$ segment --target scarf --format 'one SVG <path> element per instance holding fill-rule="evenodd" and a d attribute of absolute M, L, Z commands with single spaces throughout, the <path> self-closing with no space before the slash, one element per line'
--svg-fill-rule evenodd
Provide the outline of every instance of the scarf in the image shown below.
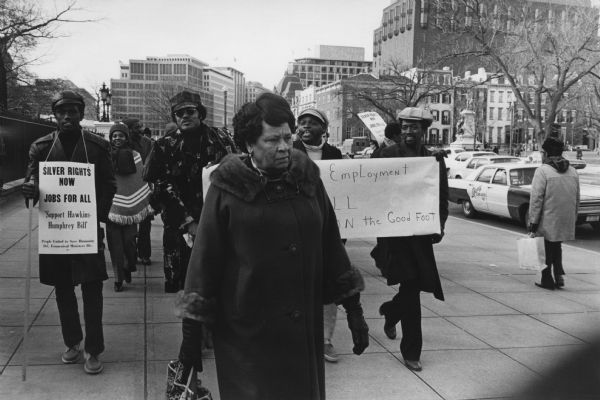
<path fill-rule="evenodd" d="M 108 218 L 112 222 L 119 225 L 130 225 L 139 223 L 154 211 L 149 203 L 151 191 L 149 186 L 142 178 L 142 162 L 140 154 L 134 151 L 129 150 L 133 158 L 133 173 L 127 173 L 119 172 L 115 174 L 117 185 L 117 191 L 114 197 Z"/>
<path fill-rule="evenodd" d="M 321 160 L 322 158 L 322 149 L 326 141 L 322 140 L 320 144 L 316 146 L 310 145 L 304 142 L 303 143 L 304 146 L 306 150 L 307 154 L 311 160 Z"/>
<path fill-rule="evenodd" d="M 136 168 L 133 151 L 129 148 L 123 148 L 125 147 L 117 148 L 113 147 L 111 153 L 112 161 L 115 174 L 120 174 L 125 175 L 132 174 L 136 172 Z"/>

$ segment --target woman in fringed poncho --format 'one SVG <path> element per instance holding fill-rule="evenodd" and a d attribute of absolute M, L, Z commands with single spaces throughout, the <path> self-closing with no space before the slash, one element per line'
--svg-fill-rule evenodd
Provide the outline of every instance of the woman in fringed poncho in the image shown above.
<path fill-rule="evenodd" d="M 128 141 L 129 132 L 127 125 L 120 123 L 116 123 L 110 128 L 109 138 L 112 148 L 112 158 L 117 184 L 117 192 L 114 197 L 106 225 L 108 246 L 114 271 L 114 289 L 117 293 L 123 290 L 123 281 L 131 284 L 131 272 L 135 271 L 136 255 L 136 242 L 137 224 L 148 216 L 153 211 L 149 203 L 150 189 L 147 183 L 142 180 L 142 173 L 143 167 L 140 154 L 130 148 Z"/>

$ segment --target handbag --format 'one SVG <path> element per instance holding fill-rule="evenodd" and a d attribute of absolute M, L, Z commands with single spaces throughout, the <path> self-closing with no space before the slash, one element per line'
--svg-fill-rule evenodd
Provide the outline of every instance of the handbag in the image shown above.
<path fill-rule="evenodd" d="M 530 270 L 539 271 L 545 268 L 545 261 L 544 237 L 526 237 L 517 239 L 518 258 L 519 264 L 519 268 Z"/>
<path fill-rule="evenodd" d="M 167 376 L 166 399 L 169 400 L 212 400 L 212 396 L 209 390 L 201 385 L 201 379 L 194 379 L 195 375 L 195 370 L 193 367 L 189 374 L 185 386 L 182 382 L 184 369 L 182 364 L 177 360 L 168 363 L 167 370 Z"/>

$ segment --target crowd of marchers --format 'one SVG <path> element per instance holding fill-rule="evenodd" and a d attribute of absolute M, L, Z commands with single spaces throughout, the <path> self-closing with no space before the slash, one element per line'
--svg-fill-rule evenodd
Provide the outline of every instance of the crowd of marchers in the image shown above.
<path fill-rule="evenodd" d="M 58 92 L 51 105 L 59 129 L 31 144 L 23 195 L 35 203 L 39 198 L 38 164 L 43 161 L 90 163 L 95 165 L 94 173 L 99 251 L 93 254 L 39 254 L 40 281 L 55 288 L 65 350 L 61 356 L 64 363 L 77 363 L 83 355 L 85 372 L 96 375 L 104 369 L 99 356 L 105 348 L 102 323 L 103 283 L 108 277 L 104 254 L 105 234 L 114 273 L 114 291 L 124 291 L 139 263 L 151 265 L 150 227 L 152 219 L 159 215 L 163 222 L 164 291 L 174 295 L 178 316 L 182 318 L 182 341 L 178 357 L 168 365 L 167 398 L 179 398 L 184 390 L 198 391 L 196 375 L 202 371 L 202 349 L 213 347 L 221 399 L 323 399 L 325 395 L 324 360 L 335 363 L 338 359 L 332 340 L 339 305 L 344 308 L 356 355 L 362 354 L 369 344 L 369 332 L 359 297 L 365 283 L 359 271 L 350 263 L 333 208 L 313 160 L 342 158 L 341 151 L 327 143 L 328 118 L 320 109 L 306 109 L 296 119 L 285 99 L 269 92 L 242 106 L 233 119 L 233 133 L 203 124 L 207 111 L 197 94 L 183 90 L 171 99 L 172 121 L 165 136 L 152 140 L 142 134 L 142 122 L 132 118 L 111 126 L 108 141 L 80 128 L 85 106 L 81 95 L 71 91 Z M 385 319 L 384 332 L 392 340 L 398 336 L 396 325 L 401 324 L 400 352 L 407 368 L 420 372 L 422 343 L 420 292 L 429 292 L 441 301 L 445 300 L 432 246 L 443 239 L 448 210 L 448 184 L 443 153 L 432 153 L 420 142 L 434 119 L 426 109 L 406 107 L 397 120 L 388 124 L 381 144 L 374 142 L 371 158 L 435 157 L 439 167 L 440 234 L 378 238 L 371 255 L 389 285 L 399 285 L 397 295 L 380 305 L 379 312 Z M 538 285 L 548 290 L 564 286 L 561 241 L 573 239 L 578 196 L 578 176 L 561 155 L 564 145 L 552 136 L 544 142 L 544 163 L 535 173 L 529 217 L 529 232 L 545 238 L 547 266 Z M 204 167 L 216 164 L 207 193 L 203 193 L 202 174 Z M 85 333 L 81 329 L 75 286 L 81 286 Z"/>

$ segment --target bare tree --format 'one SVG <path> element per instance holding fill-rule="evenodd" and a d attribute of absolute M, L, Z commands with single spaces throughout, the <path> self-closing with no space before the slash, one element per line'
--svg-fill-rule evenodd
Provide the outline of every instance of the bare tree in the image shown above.
<path fill-rule="evenodd" d="M 477 57 L 495 67 L 511 87 L 518 103 L 533 127 L 539 144 L 551 131 L 551 126 L 558 114 L 574 96 L 570 95 L 579 89 L 576 84 L 586 77 L 596 72 L 600 63 L 600 47 L 598 39 L 598 12 L 588 7 L 570 6 L 537 8 L 532 3 L 515 0 L 432 0 L 435 27 L 454 39 L 456 45 L 448 48 L 445 57 L 449 59 Z"/>
<path fill-rule="evenodd" d="M 147 113 L 156 115 L 157 119 L 165 123 L 172 122 L 171 113 L 171 108 L 170 99 L 185 88 L 180 82 L 174 81 L 163 81 L 165 82 L 156 83 L 151 90 L 147 91 L 147 95 L 144 100 L 144 105 Z"/>
<path fill-rule="evenodd" d="M 35 60 L 27 57 L 27 52 L 36 46 L 40 40 L 61 37 L 57 30 L 63 23 L 84 22 L 90 22 L 91 20 L 72 19 L 71 15 L 78 10 L 75 0 L 71 1 L 63 8 L 50 13 L 44 11 L 38 2 L 34 0 L 0 0 L 0 110 L 6 110 L 8 106 L 8 95 L 9 81 L 14 84 L 25 81 L 24 68 Z"/>
<path fill-rule="evenodd" d="M 356 99 L 382 112 L 387 120 L 396 120 L 397 111 L 407 107 L 414 107 L 423 103 L 427 98 L 445 93 L 450 93 L 453 89 L 453 82 L 451 72 L 422 67 L 412 68 L 397 60 L 393 60 L 388 63 L 386 72 L 381 74 L 379 79 L 374 78 L 369 80 L 361 79 L 348 79 L 344 89 Z"/>

